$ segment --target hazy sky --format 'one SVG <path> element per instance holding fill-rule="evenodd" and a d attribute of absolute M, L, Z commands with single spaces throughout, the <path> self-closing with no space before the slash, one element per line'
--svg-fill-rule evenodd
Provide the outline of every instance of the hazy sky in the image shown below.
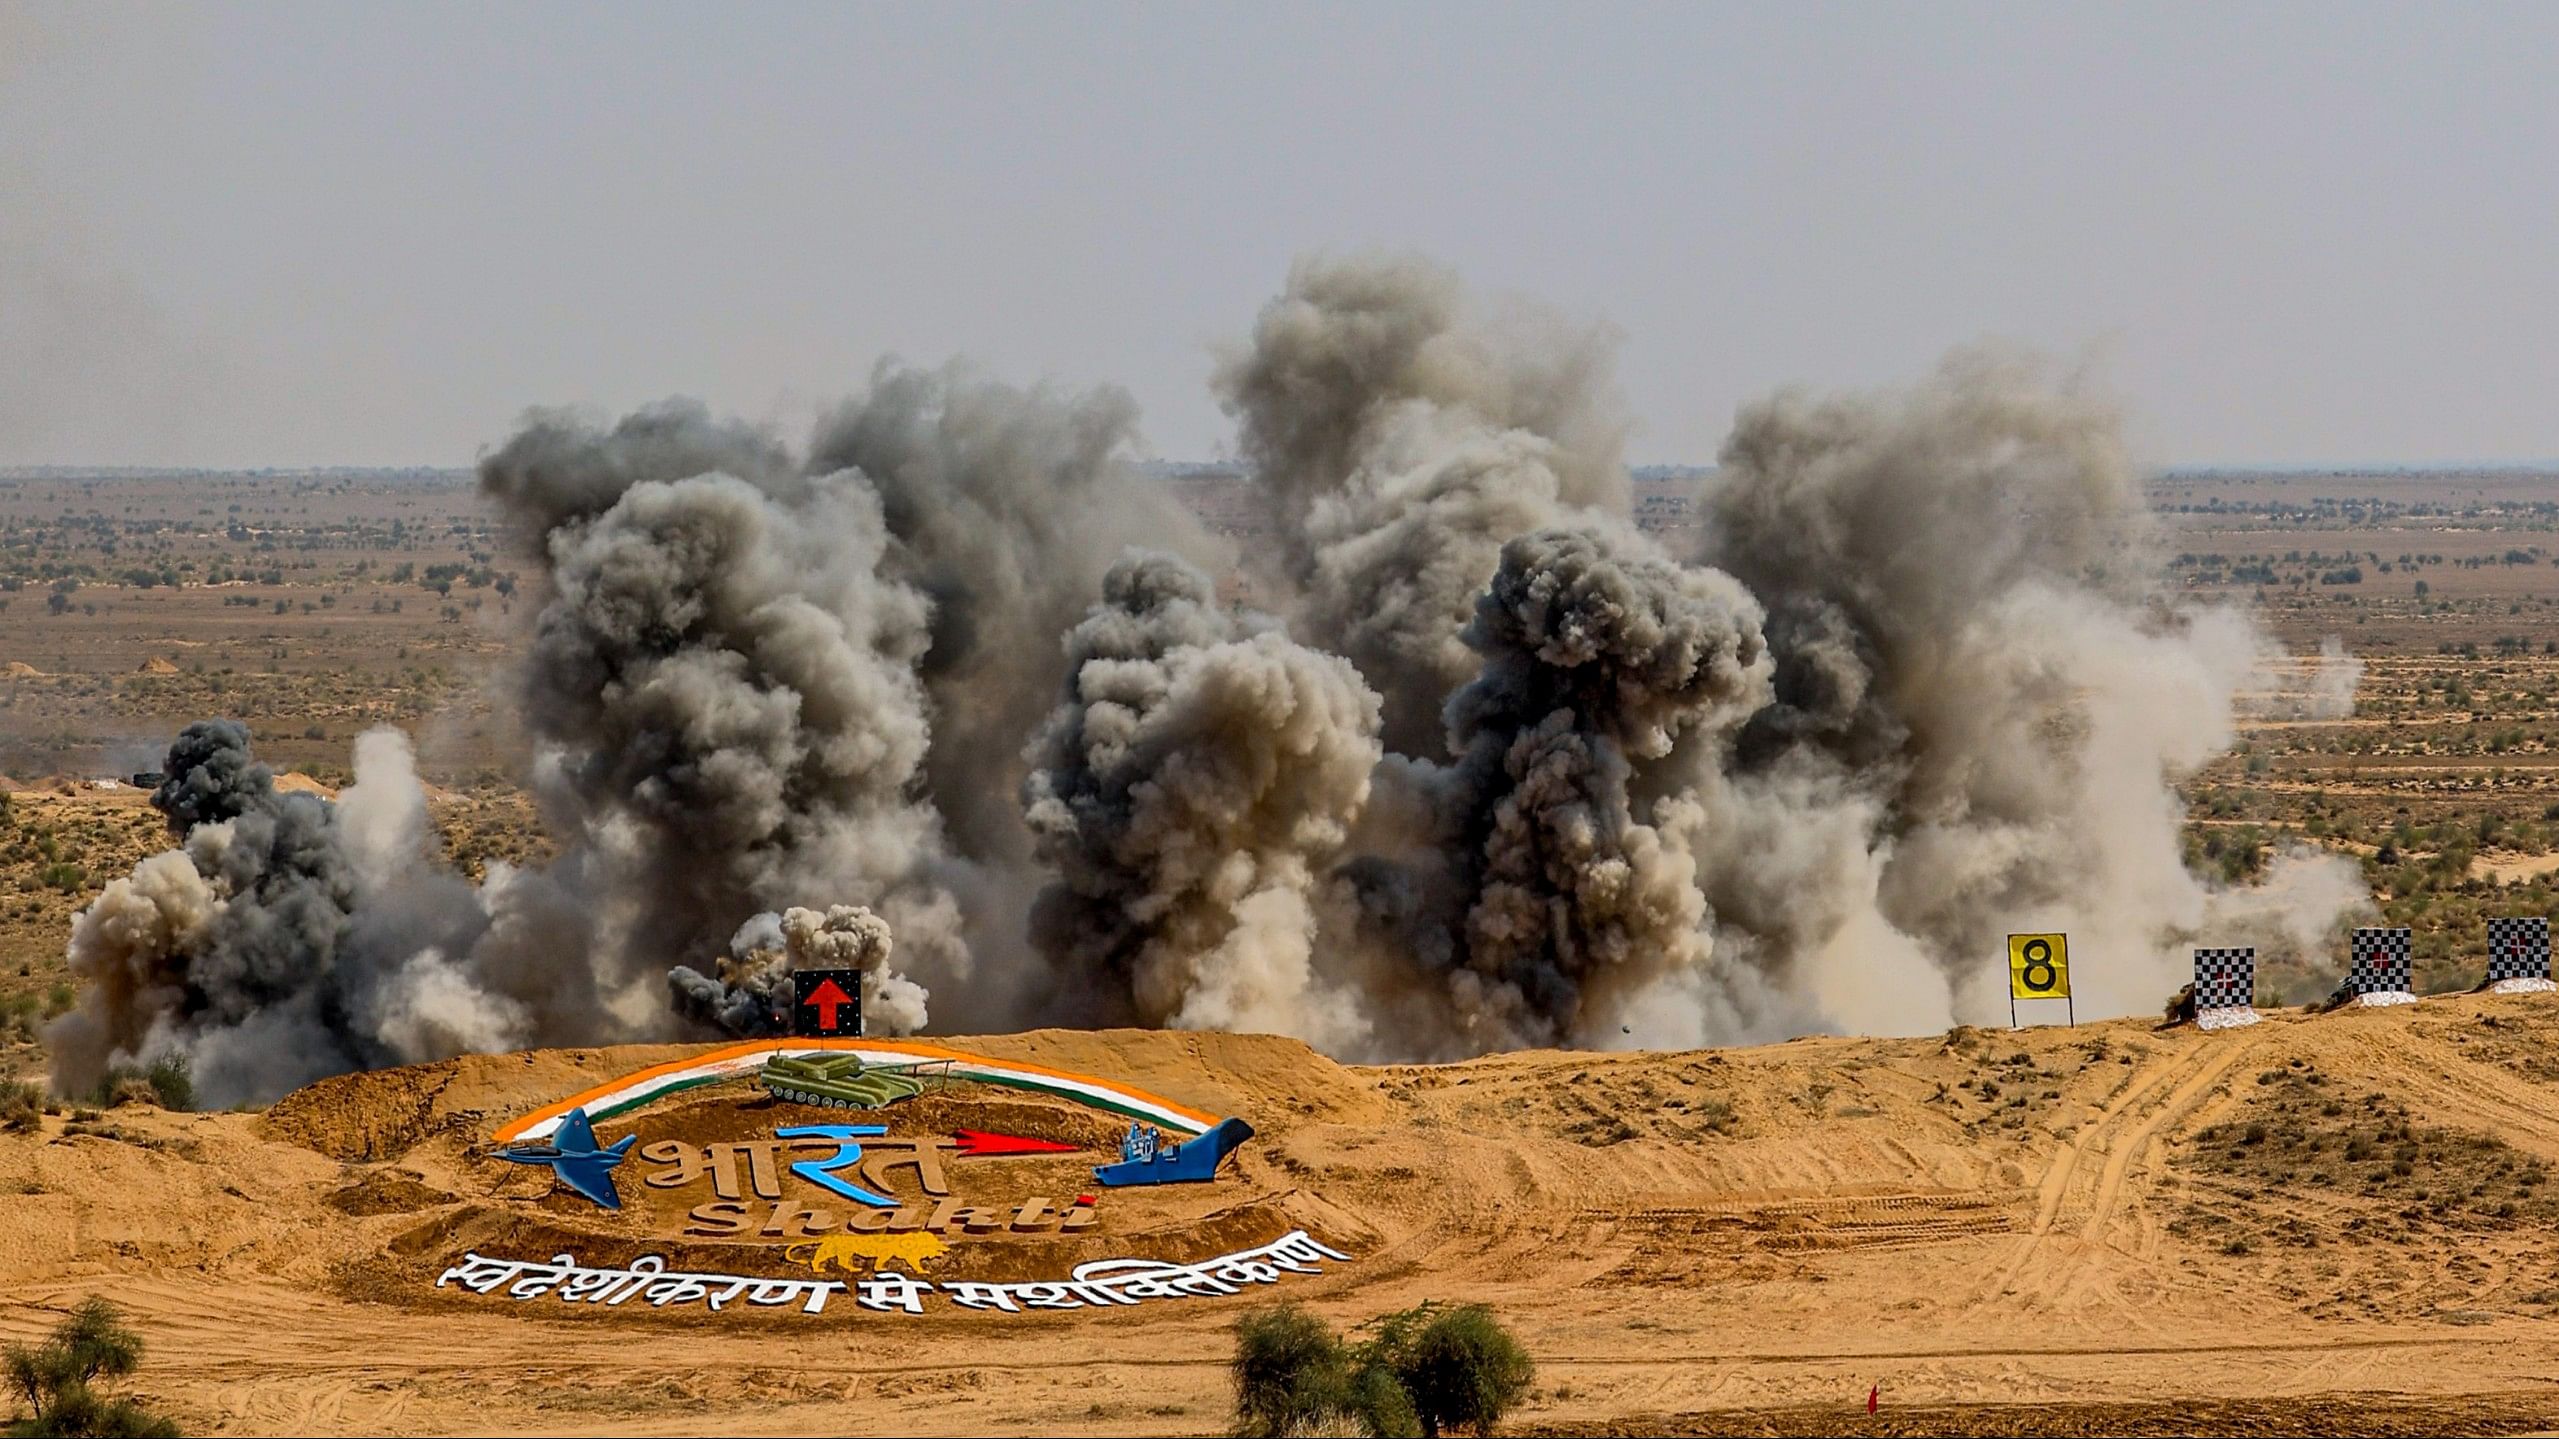
<path fill-rule="evenodd" d="M 856 386 L 876 356 L 969 357 L 1002 377 L 1130 387 L 1158 453 L 1208 456 L 1230 432 L 1204 385 L 1214 346 L 1241 335 L 1302 251 L 1386 246 L 1439 256 L 1477 283 L 1616 326 L 1638 460 L 1711 460 L 1737 403 L 1783 382 L 1864 386 L 1913 376 L 1950 345 L 1996 335 L 2094 359 L 2126 404 L 2150 460 L 2286 462 L 2559 458 L 2559 6 L 1485 6 L 456 5 L 55 6 L 0 0 L 0 463 L 467 463 L 532 403 L 622 407 L 677 392 L 797 429 L 813 404 Z"/>

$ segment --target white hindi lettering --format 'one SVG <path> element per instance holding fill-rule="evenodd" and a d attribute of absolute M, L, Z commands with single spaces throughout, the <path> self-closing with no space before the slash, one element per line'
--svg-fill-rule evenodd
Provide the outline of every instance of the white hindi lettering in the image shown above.
<path fill-rule="evenodd" d="M 1297 1230 L 1261 1247 L 1188 1264 L 1136 1259 L 1100 1260 L 1077 1265 L 1069 1279 L 1005 1283 L 959 1280 L 929 1282 L 898 1271 L 877 1272 L 847 1283 L 812 1279 L 780 1279 L 670 1270 L 662 1255 L 642 1255 L 621 1268 L 580 1266 L 571 1254 L 557 1254 L 547 1263 L 495 1258 L 468 1252 L 434 1281 L 437 1288 L 452 1284 L 485 1295 L 501 1289 L 520 1302 L 554 1292 L 562 1302 L 616 1305 L 643 1294 L 652 1307 L 701 1302 L 714 1312 L 742 1295 L 749 1306 L 780 1307 L 799 1301 L 804 1314 L 822 1313 L 829 1295 L 851 1292 L 859 1308 L 879 1312 L 924 1313 L 926 1296 L 938 1293 L 960 1308 L 1010 1313 L 1139 1304 L 1150 1300 L 1233 1295 L 1245 1285 L 1276 1283 L 1284 1273 L 1321 1274 L 1321 1261 L 1350 1262 L 1350 1257 Z"/>

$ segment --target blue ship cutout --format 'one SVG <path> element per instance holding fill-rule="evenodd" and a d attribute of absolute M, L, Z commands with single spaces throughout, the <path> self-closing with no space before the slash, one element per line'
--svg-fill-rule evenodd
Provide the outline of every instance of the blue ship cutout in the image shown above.
<path fill-rule="evenodd" d="M 494 1151 L 494 1157 L 508 1162 L 551 1165 L 559 1181 L 581 1196 L 606 1209 L 619 1210 L 620 1201 L 611 1170 L 623 1161 L 637 1136 L 626 1136 L 608 1149 L 599 1148 L 588 1114 L 582 1108 L 571 1111 L 561 1122 L 550 1143 L 519 1144 Z"/>
<path fill-rule="evenodd" d="M 1121 1162 L 1097 1167 L 1093 1172 L 1098 1183 L 1109 1187 L 1210 1181 L 1225 1157 L 1253 1135 L 1252 1127 L 1241 1119 L 1228 1118 L 1192 1140 L 1166 1148 L 1161 1131 L 1149 1126 L 1133 1125 L 1123 1140 Z"/>

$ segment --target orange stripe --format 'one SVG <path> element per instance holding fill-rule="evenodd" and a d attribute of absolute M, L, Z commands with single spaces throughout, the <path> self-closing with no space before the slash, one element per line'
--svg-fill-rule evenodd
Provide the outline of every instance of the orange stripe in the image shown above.
<path fill-rule="evenodd" d="M 655 1077 L 675 1074 L 715 1064 L 721 1060 L 779 1049 L 872 1049 L 907 1054 L 920 1058 L 965 1061 L 1091 1085 L 1171 1111 L 1200 1122 L 1203 1130 L 1216 1124 L 1218 1118 L 1145 1091 L 1092 1076 L 1047 1067 L 1032 1062 L 993 1058 L 910 1041 L 884 1040 L 808 1039 L 752 1042 L 722 1047 L 687 1059 L 666 1062 L 627 1074 L 542 1108 L 497 1131 L 494 1137 L 501 1143 L 546 1118 L 559 1115 Z"/>

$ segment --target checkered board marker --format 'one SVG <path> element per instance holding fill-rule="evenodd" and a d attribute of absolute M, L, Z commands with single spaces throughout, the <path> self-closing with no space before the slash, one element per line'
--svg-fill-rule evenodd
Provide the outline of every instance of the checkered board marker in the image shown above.
<path fill-rule="evenodd" d="M 2407 928 L 2360 928 L 2353 930 L 2348 988 L 2355 995 L 2412 992 L 2412 931 Z"/>
<path fill-rule="evenodd" d="M 2194 978 L 2194 1004 L 2199 1011 L 2221 1009 L 2249 1008 L 2253 1005 L 2254 947 L 2198 947 L 2193 950 Z"/>
<path fill-rule="evenodd" d="M 2549 921 L 2542 917 L 2492 918 L 2487 921 L 2489 950 L 2487 978 L 2490 982 L 2513 980 L 2549 980 L 2550 976 Z"/>

